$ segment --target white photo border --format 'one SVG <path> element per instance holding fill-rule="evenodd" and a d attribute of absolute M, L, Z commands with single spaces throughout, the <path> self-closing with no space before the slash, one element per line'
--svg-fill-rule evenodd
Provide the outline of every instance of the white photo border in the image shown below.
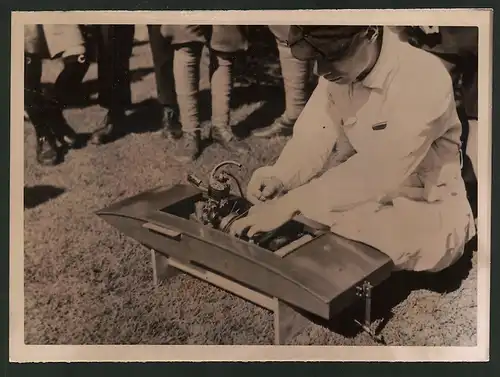
<path fill-rule="evenodd" d="M 190 361 L 195 362 L 218 361 L 445 361 L 489 361 L 489 356 L 491 217 L 491 202 L 492 52 L 492 9 L 429 9 L 407 10 L 375 9 L 363 10 L 350 10 L 207 11 L 89 11 L 53 12 L 12 12 L 11 66 L 10 217 L 10 280 L 9 337 L 11 362 L 75 362 L 98 361 L 140 362 L 151 361 Z M 28 24 L 47 24 L 51 23 L 82 24 L 249 24 L 257 25 L 286 24 L 399 25 L 478 26 L 479 38 L 478 109 L 479 113 L 478 156 L 478 249 L 477 314 L 477 347 L 405 347 L 279 346 L 156 346 L 143 345 L 83 346 L 61 345 L 47 346 L 25 345 L 24 340 L 24 249 L 23 190 L 24 176 L 23 107 L 23 90 L 21 85 L 23 74 L 23 25 Z"/>

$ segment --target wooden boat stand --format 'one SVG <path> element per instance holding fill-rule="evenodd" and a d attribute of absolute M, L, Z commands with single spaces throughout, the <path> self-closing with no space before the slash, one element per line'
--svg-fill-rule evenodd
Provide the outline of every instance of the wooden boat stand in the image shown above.
<path fill-rule="evenodd" d="M 274 320 L 274 345 L 286 345 L 294 336 L 298 334 L 310 324 L 310 320 L 298 309 L 291 306 L 275 297 L 272 297 L 231 280 L 197 265 L 187 262 L 180 262 L 152 249 L 151 253 L 153 272 L 153 279 L 155 286 L 171 278 L 181 272 L 183 272 L 202 280 L 231 293 L 268 310 L 273 312 Z M 371 322 L 371 299 L 372 286 L 369 282 L 365 281 L 362 286 L 357 287 L 357 295 L 365 301 L 365 317 L 362 323 L 354 319 L 354 321 L 377 342 L 383 342 L 383 339 L 375 334 L 370 328 Z"/>

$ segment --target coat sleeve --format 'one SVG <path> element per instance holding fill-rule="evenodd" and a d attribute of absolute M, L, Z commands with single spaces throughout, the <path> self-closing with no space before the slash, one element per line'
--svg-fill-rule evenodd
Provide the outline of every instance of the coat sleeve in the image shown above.
<path fill-rule="evenodd" d="M 375 131 L 368 135 L 370 146 L 364 150 L 359 152 L 341 165 L 332 168 L 320 177 L 288 193 L 289 198 L 303 215 L 321 212 L 342 211 L 347 210 L 370 201 L 377 201 L 399 188 L 426 156 L 434 141 L 443 134 L 450 118 L 456 115 L 453 92 L 450 78 L 445 76 L 442 85 L 437 85 L 434 94 L 425 96 L 411 93 L 405 100 L 400 102 L 398 107 L 388 121 L 384 131 Z"/>
<path fill-rule="evenodd" d="M 285 146 L 276 162 L 272 167 L 273 174 L 282 181 L 287 191 L 297 187 L 307 182 L 322 170 L 330 155 L 338 137 L 339 131 L 339 125 L 335 120 L 336 109 L 329 97 L 328 82 L 321 78 L 316 88 L 294 126 L 293 136 Z"/>

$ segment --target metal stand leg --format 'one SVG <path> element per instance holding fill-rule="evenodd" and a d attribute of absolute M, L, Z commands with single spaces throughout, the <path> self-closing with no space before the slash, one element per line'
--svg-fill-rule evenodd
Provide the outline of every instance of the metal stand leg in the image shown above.
<path fill-rule="evenodd" d="M 371 328 L 371 310 L 372 292 L 373 286 L 369 282 L 365 281 L 361 287 L 357 287 L 357 295 L 364 298 L 365 304 L 364 322 L 362 323 L 355 319 L 354 321 L 373 339 L 378 342 L 386 344 L 382 336 L 376 334 Z"/>

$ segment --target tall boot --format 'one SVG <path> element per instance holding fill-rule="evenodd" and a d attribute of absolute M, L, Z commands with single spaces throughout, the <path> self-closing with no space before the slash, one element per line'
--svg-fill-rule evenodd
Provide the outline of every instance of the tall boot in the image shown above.
<path fill-rule="evenodd" d="M 30 64 L 37 64 L 36 60 L 31 60 L 27 70 L 35 70 L 27 73 L 29 83 L 27 83 L 27 91 L 31 97 L 27 99 L 27 103 L 30 103 L 30 107 L 35 107 L 39 109 L 34 112 L 40 112 L 40 115 L 35 115 L 35 117 L 44 117 L 40 121 L 44 123 L 45 127 L 48 127 L 59 142 L 69 147 L 75 147 L 78 143 L 78 139 L 77 134 L 67 122 L 63 114 L 63 109 L 68 105 L 67 98 L 71 96 L 70 93 L 75 92 L 76 86 L 80 84 L 87 69 L 75 65 L 80 64 L 75 56 L 70 59 L 65 59 L 64 62 L 65 67 L 56 80 L 55 85 L 50 90 L 42 91 L 40 86 L 38 77 L 32 75 L 38 76 L 37 67 Z"/>
<path fill-rule="evenodd" d="M 70 148 L 75 148 L 80 147 L 80 139 L 75 131 L 67 122 L 62 112 L 62 109 L 56 104 L 52 106 L 47 108 L 45 112 L 46 112 L 46 119 L 47 125 L 52 131 L 54 135 L 60 143 Z"/>
<path fill-rule="evenodd" d="M 179 120 L 179 111 L 177 103 L 177 98 L 175 88 L 175 83 L 173 70 L 174 54 L 174 49 L 170 39 L 162 36 L 160 25 L 147 25 L 154 68 L 157 94 L 159 103 L 162 105 L 162 135 L 168 139 L 178 139 L 182 137 L 182 126 Z"/>
<path fill-rule="evenodd" d="M 65 57 L 63 59 L 64 68 L 56 79 L 54 86 L 55 97 L 62 108 L 66 108 L 70 106 L 84 106 L 87 99 L 83 90 L 82 82 L 90 66 L 89 60 L 85 54 L 78 55 L 73 55 Z"/>
<path fill-rule="evenodd" d="M 309 87 L 311 67 L 308 62 L 301 61 L 293 57 L 290 48 L 278 40 L 277 43 L 284 85 L 286 109 L 284 113 L 269 126 L 255 130 L 252 134 L 257 137 L 268 138 L 278 136 L 291 136 L 293 133 L 293 127 L 295 123 L 306 104 L 309 93 L 308 87 Z"/>
<path fill-rule="evenodd" d="M 106 144 L 115 140 L 119 138 L 122 134 L 124 132 L 123 127 L 126 117 L 124 108 L 113 108 L 108 110 L 105 116 L 101 120 L 96 130 L 92 133 L 91 138 L 91 142 L 96 145 Z"/>
<path fill-rule="evenodd" d="M 35 132 L 37 137 L 36 150 L 36 156 L 37 160 L 41 165 L 52 166 L 56 165 L 59 161 L 59 155 L 58 150 L 54 136 L 50 133 L 48 129 L 44 127 L 35 127 Z"/>
<path fill-rule="evenodd" d="M 200 122 L 199 117 L 199 75 L 201 55 L 203 46 L 201 43 L 192 43 L 188 44 L 175 46 L 174 60 L 173 69 L 175 81 L 175 87 L 179 109 L 180 117 L 180 122 L 182 125 L 182 137 L 176 141 L 176 147 L 174 151 L 175 158 L 182 163 L 194 161 L 199 156 L 201 149 Z"/>
<path fill-rule="evenodd" d="M 212 104 L 212 118 L 211 137 L 214 141 L 219 143 L 223 147 L 228 150 L 235 153 L 247 153 L 249 150 L 248 146 L 233 133 L 230 123 L 230 114 L 231 110 L 230 105 L 233 82 L 233 66 L 234 54 L 227 54 L 211 50 L 211 66 L 210 73 Z"/>
<path fill-rule="evenodd" d="M 59 161 L 60 156 L 55 137 L 51 130 L 50 126 L 48 124 L 43 110 L 35 107 L 30 107 L 26 109 L 35 131 L 36 139 L 36 158 L 38 163 L 42 165 L 51 166 L 56 165 Z"/>
<path fill-rule="evenodd" d="M 44 122 L 50 129 L 59 142 L 64 145 L 71 148 L 76 147 L 78 143 L 78 135 L 74 130 L 67 122 L 63 114 L 63 110 L 66 104 L 60 100 L 58 95 L 55 91 L 51 93 L 44 93 L 42 100 L 43 104 L 41 107 L 43 107 Z"/>
<path fill-rule="evenodd" d="M 41 91 L 41 86 L 42 62 L 39 56 L 29 54 L 25 54 L 24 65 L 24 105 L 25 111 L 35 130 L 36 138 L 36 158 L 39 163 L 43 165 L 55 165 L 58 161 L 58 150 L 55 138 L 50 128 L 47 123 L 46 115 L 46 110 L 48 102 Z"/>
<path fill-rule="evenodd" d="M 107 143 L 115 140 L 125 133 L 125 124 L 126 117 L 125 110 L 131 105 L 130 58 L 132 53 L 134 33 L 135 28 L 134 25 L 98 25 L 93 29 L 96 34 L 97 42 L 97 63 L 98 73 L 99 103 L 101 107 L 108 110 L 107 114 L 98 125 L 97 130 L 91 135 L 91 142 L 98 145 Z"/>

